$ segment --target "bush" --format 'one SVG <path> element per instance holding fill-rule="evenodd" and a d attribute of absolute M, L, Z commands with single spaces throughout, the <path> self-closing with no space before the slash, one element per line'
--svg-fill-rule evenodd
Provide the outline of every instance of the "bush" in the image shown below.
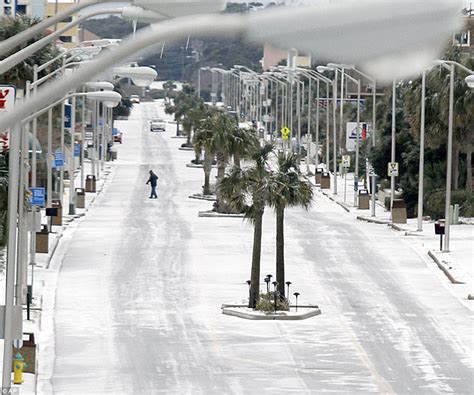
<path fill-rule="evenodd" d="M 445 190 L 439 190 L 435 192 L 429 193 L 424 204 L 424 214 L 430 216 L 435 219 L 444 218 L 445 216 Z M 459 204 L 460 208 L 460 216 L 469 217 L 474 217 L 474 194 L 468 192 L 464 190 L 458 190 L 451 193 L 451 205 Z"/>
<path fill-rule="evenodd" d="M 269 292 L 267 293 L 261 293 L 260 298 L 257 302 L 256 306 L 256 310 L 266 312 L 271 312 L 275 310 L 274 303 L 274 292 Z M 287 299 L 282 299 L 277 296 L 277 306 L 276 311 L 289 311 L 289 303 Z"/>

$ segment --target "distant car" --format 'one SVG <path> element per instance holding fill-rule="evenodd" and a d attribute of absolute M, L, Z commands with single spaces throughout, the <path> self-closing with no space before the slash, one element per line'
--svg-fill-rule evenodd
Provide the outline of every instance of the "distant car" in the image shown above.
<path fill-rule="evenodd" d="M 150 122 L 150 131 L 153 132 L 165 132 L 166 130 L 166 122 L 161 118 L 153 118 Z"/>
<path fill-rule="evenodd" d="M 139 95 L 130 95 L 130 102 L 133 103 L 140 103 L 140 99 Z"/>
<path fill-rule="evenodd" d="M 118 143 L 122 144 L 122 134 L 123 133 L 119 132 L 113 136 L 113 141 Z"/>

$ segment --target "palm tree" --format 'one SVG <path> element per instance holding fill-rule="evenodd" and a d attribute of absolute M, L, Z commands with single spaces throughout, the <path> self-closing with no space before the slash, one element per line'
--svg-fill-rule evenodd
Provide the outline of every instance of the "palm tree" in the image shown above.
<path fill-rule="evenodd" d="M 245 218 L 253 224 L 254 231 L 251 272 L 249 303 L 249 308 L 255 308 L 259 295 L 260 266 L 261 252 L 262 226 L 264 210 L 269 194 L 271 172 L 268 163 L 270 154 L 274 148 L 272 144 L 267 144 L 262 147 L 257 147 L 250 157 L 253 165 L 244 169 L 234 166 L 228 174 L 223 178 L 218 187 L 220 193 L 233 208 L 245 214 Z"/>
<path fill-rule="evenodd" d="M 215 155 L 214 148 L 213 138 L 215 133 L 214 120 L 211 116 L 209 118 L 202 120 L 196 130 L 194 141 L 195 150 L 197 150 L 200 152 L 204 151 L 204 156 L 203 167 L 205 178 L 204 177 L 203 195 L 211 195 L 210 184 L 210 175 L 212 168 L 212 163 Z"/>
<path fill-rule="evenodd" d="M 43 64 L 52 59 L 60 53 L 54 44 L 49 44 L 39 51 L 24 60 L 17 65 L 0 76 L 0 83 L 14 84 L 17 88 L 24 89 L 27 80 L 33 81 L 33 66 L 36 64 Z M 4 16 L 0 18 L 0 42 L 19 33 L 38 23 L 38 19 L 33 19 L 24 15 L 19 15 L 14 17 L 8 16 Z M 19 50 L 43 38 L 48 33 L 44 32 L 35 36 L 16 49 Z M 58 61 L 50 65 L 40 73 L 39 78 L 58 68 L 62 63 Z M 0 59 L 5 57 L 9 54 L 1 54 Z"/>
<path fill-rule="evenodd" d="M 301 173 L 298 164 L 298 157 L 294 154 L 279 153 L 277 160 L 279 169 L 271 175 L 271 188 L 269 189 L 268 204 L 275 209 L 276 215 L 276 280 L 278 283 L 277 288 L 281 297 L 285 298 L 285 273 L 284 250 L 284 215 L 286 207 L 297 206 L 303 206 L 306 210 L 310 207 L 313 196 L 313 189 L 309 182 L 301 179 Z"/>

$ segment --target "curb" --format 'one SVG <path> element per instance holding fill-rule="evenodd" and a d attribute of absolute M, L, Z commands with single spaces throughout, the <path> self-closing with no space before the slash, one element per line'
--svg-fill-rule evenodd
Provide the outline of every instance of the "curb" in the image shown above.
<path fill-rule="evenodd" d="M 319 315 L 321 315 L 321 311 L 318 306 L 299 306 L 300 309 L 309 309 L 310 311 L 301 314 L 288 316 L 285 312 L 281 312 L 276 314 L 269 314 L 263 315 L 250 312 L 234 310 L 232 309 L 247 307 L 243 305 L 222 305 L 222 312 L 223 314 L 240 318 L 251 320 L 301 320 L 310 318 Z"/>
<path fill-rule="evenodd" d="M 198 217 L 213 217 L 217 218 L 221 217 L 236 218 L 244 218 L 244 214 L 230 214 L 218 213 L 214 211 L 210 210 L 211 211 L 199 211 L 198 213 Z"/>
<path fill-rule="evenodd" d="M 217 197 L 216 199 L 215 195 L 201 195 L 198 194 L 194 195 L 189 195 L 188 198 L 199 200 L 212 201 L 217 201 Z"/>
<path fill-rule="evenodd" d="M 189 163 L 185 165 L 187 166 L 185 167 L 194 168 L 201 168 L 202 170 L 203 166 L 202 164 L 196 165 L 198 164 Z M 217 168 L 217 165 L 212 165 L 213 170 L 214 169 Z"/>
<path fill-rule="evenodd" d="M 343 203 L 337 201 L 331 196 L 322 190 L 321 189 L 321 193 L 325 196 L 329 198 L 330 200 L 334 202 L 341 207 L 347 212 L 350 212 L 350 209 Z"/>
<path fill-rule="evenodd" d="M 430 250 L 429 252 L 428 250 L 428 254 L 437 265 L 443 272 L 450 281 L 451 283 L 456 284 L 464 284 L 464 282 L 459 281 L 455 279 L 451 273 L 450 273 L 448 268 L 438 259 L 434 253 Z"/>
<path fill-rule="evenodd" d="M 355 218 L 362 221 L 367 221 L 365 222 L 380 224 L 388 225 L 392 224 L 390 222 L 385 220 L 381 220 L 370 218 L 369 218 L 362 216 L 361 217 L 360 215 Z"/>

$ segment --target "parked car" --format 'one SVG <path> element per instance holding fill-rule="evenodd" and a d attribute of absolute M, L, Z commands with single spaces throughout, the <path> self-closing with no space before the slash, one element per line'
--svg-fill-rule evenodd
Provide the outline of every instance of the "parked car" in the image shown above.
<path fill-rule="evenodd" d="M 139 95 L 137 95 L 133 94 L 135 95 L 130 95 L 130 102 L 133 103 L 140 103 L 140 99 Z"/>
<path fill-rule="evenodd" d="M 122 132 L 119 132 L 113 136 L 113 141 L 118 143 L 122 144 Z"/>
<path fill-rule="evenodd" d="M 166 122 L 161 118 L 153 118 L 150 122 L 150 131 L 153 132 L 165 132 L 166 130 Z"/>

